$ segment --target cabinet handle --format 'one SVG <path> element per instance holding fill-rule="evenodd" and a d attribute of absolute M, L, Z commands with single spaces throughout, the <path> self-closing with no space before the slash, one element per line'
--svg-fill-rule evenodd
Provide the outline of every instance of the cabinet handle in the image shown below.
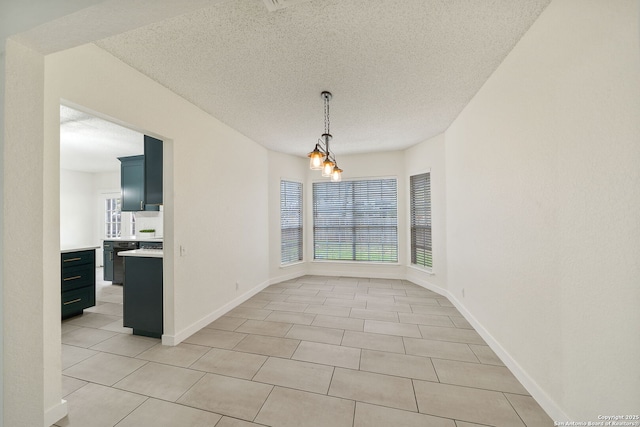
<path fill-rule="evenodd" d="M 62 280 L 67 281 L 79 279 L 83 276 L 79 275 L 78 276 L 68 277 L 70 278 L 65 278 Z"/>
<path fill-rule="evenodd" d="M 113 261 L 113 253 L 111 250 L 110 255 L 110 261 Z"/>
<path fill-rule="evenodd" d="M 143 201 L 140 201 L 140 210 L 143 210 Z"/>
<path fill-rule="evenodd" d="M 63 262 L 67 262 L 78 261 L 82 259 L 79 257 L 75 258 L 72 258 L 63 260 Z"/>
<path fill-rule="evenodd" d="M 79 298 L 71 301 L 65 302 L 64 301 L 63 305 L 67 305 L 72 304 L 78 302 L 79 302 L 83 299 Z"/>

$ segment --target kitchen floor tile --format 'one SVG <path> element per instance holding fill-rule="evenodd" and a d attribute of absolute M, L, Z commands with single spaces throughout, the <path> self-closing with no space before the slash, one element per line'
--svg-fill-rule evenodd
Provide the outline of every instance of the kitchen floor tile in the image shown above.
<path fill-rule="evenodd" d="M 368 303 L 387 304 L 393 304 L 396 302 L 393 295 L 373 295 L 365 293 L 355 295 L 355 301 L 363 301 Z"/>
<path fill-rule="evenodd" d="M 66 397 L 68 404 L 68 415 L 60 421 L 56 423 L 57 426 L 66 427 L 112 427 L 147 399 L 147 397 L 124 391 L 111 388 L 96 384 L 88 384 L 72 393 Z"/>
<path fill-rule="evenodd" d="M 510 394 L 505 393 L 506 397 L 512 405 L 527 427 L 545 427 L 554 425 L 553 421 L 540 406 L 531 396 L 527 396 Z"/>
<path fill-rule="evenodd" d="M 422 337 L 417 325 L 394 322 L 390 322 L 374 320 L 365 320 L 364 327 L 364 332 L 410 337 L 418 338 Z"/>
<path fill-rule="evenodd" d="M 61 334 L 64 334 L 71 331 L 76 330 L 81 328 L 80 326 L 71 324 L 67 322 L 63 321 L 61 325 Z"/>
<path fill-rule="evenodd" d="M 264 320 L 272 312 L 269 310 L 252 308 L 248 308 L 236 307 L 224 315 L 231 317 L 235 317 L 247 319 L 260 320 Z"/>
<path fill-rule="evenodd" d="M 99 353 L 64 370 L 62 374 L 87 381 L 104 385 L 111 386 L 123 378 L 135 371 L 148 362 L 141 360 L 131 358 L 107 353 Z"/>
<path fill-rule="evenodd" d="M 368 290 L 368 294 L 372 295 L 393 296 L 402 296 L 406 297 L 406 293 L 404 289 L 375 288 L 371 288 Z"/>
<path fill-rule="evenodd" d="M 440 306 L 437 300 L 433 298 L 424 297 L 410 296 L 396 296 L 394 300 L 398 303 L 404 303 L 414 305 Z"/>
<path fill-rule="evenodd" d="M 343 346 L 360 348 L 399 353 L 405 353 L 402 337 L 362 332 L 349 331 L 345 331 L 341 345 Z"/>
<path fill-rule="evenodd" d="M 286 337 L 295 339 L 339 345 L 341 342 L 345 330 L 313 326 L 299 325 L 295 325 L 287 332 Z"/>
<path fill-rule="evenodd" d="M 319 291 L 315 289 L 298 289 L 288 288 L 290 289 L 286 289 L 281 293 L 286 294 L 293 296 L 317 296 L 317 295 Z"/>
<path fill-rule="evenodd" d="M 304 312 L 308 306 L 308 304 L 304 303 L 275 302 L 271 301 L 264 309 L 275 311 L 299 312 Z"/>
<path fill-rule="evenodd" d="M 267 359 L 267 356 L 213 348 L 189 368 L 228 376 L 246 379 L 251 379 L 262 366 Z"/>
<path fill-rule="evenodd" d="M 360 402 L 356 402 L 356 406 L 354 423 L 354 427 L 386 427 L 391 426 L 414 427 L 456 427 L 455 422 L 450 419 L 435 417 L 427 415 L 379 406 Z"/>
<path fill-rule="evenodd" d="M 447 327 L 455 327 L 454 323 L 451 320 L 448 316 L 438 315 L 419 314 L 407 313 L 399 313 L 398 315 L 401 323 L 436 326 Z"/>
<path fill-rule="evenodd" d="M 315 314 L 302 313 L 284 312 L 275 311 L 268 316 L 264 321 L 272 321 L 279 322 L 300 324 L 309 325 L 312 323 L 316 316 Z"/>
<path fill-rule="evenodd" d="M 336 298 L 326 298 L 324 305 L 326 306 L 347 307 L 354 308 L 365 309 L 366 305 L 366 301 L 353 300 Z"/>
<path fill-rule="evenodd" d="M 339 317 L 323 315 L 318 314 L 315 318 L 312 323 L 313 326 L 317 326 L 321 327 L 348 330 L 358 331 L 362 332 L 364 328 L 364 322 L 362 319 L 358 319 L 343 317 Z"/>
<path fill-rule="evenodd" d="M 247 320 L 243 324 L 236 329 L 236 332 L 251 334 L 264 335 L 279 337 L 284 337 L 294 324 L 288 323 L 252 320 Z"/>
<path fill-rule="evenodd" d="M 195 333 L 185 340 L 183 341 L 186 343 L 206 346 L 219 348 L 230 349 L 232 348 L 245 338 L 248 335 L 239 333 L 212 329 L 208 328 L 204 328 Z"/>
<path fill-rule="evenodd" d="M 82 327 L 61 335 L 61 343 L 74 346 L 87 348 L 99 343 L 116 335 L 116 333 L 114 332 Z"/>
<path fill-rule="evenodd" d="M 372 302 L 368 301 L 366 307 L 367 310 L 381 311 L 398 312 L 404 312 L 411 313 L 412 311 L 410 305 L 405 303 L 380 303 Z"/>
<path fill-rule="evenodd" d="M 295 389 L 323 394 L 326 394 L 332 377 L 334 368 L 329 366 L 313 363 L 294 360 L 270 357 L 264 364 L 253 378 L 253 381 L 261 382 Z"/>
<path fill-rule="evenodd" d="M 175 401 L 181 396 L 202 377 L 206 373 L 184 368 L 150 362 L 137 370 L 115 384 L 113 387 L 164 400 Z"/>
<path fill-rule="evenodd" d="M 291 295 L 283 302 L 292 303 L 317 304 L 324 304 L 326 299 L 325 297 L 314 296 L 300 295 Z"/>
<path fill-rule="evenodd" d="M 335 369 L 328 395 L 344 398 L 401 409 L 417 412 L 416 401 L 411 380 L 409 379 L 379 374 L 340 368 Z"/>
<path fill-rule="evenodd" d="M 101 302 L 95 306 L 84 309 L 84 312 L 96 313 L 114 316 L 123 316 L 123 304 L 118 304 L 106 302 Z"/>
<path fill-rule="evenodd" d="M 479 334 L 474 330 L 443 327 L 418 325 L 424 339 L 437 340 L 473 344 L 486 344 Z"/>
<path fill-rule="evenodd" d="M 442 297 L 437 297 L 439 298 L 436 298 L 440 306 L 447 307 L 454 307 L 454 305 L 451 301 L 446 298 Z"/>
<path fill-rule="evenodd" d="M 261 427 L 261 425 L 237 419 L 238 418 L 233 418 L 225 416 L 221 419 L 219 423 L 214 426 L 217 427 Z"/>
<path fill-rule="evenodd" d="M 62 344 L 61 348 L 61 352 L 62 370 L 66 369 L 94 355 L 98 354 L 98 352 L 93 350 L 87 349 L 80 347 L 73 346 Z"/>
<path fill-rule="evenodd" d="M 279 301 L 281 302 L 287 299 L 289 295 L 284 294 L 281 289 L 279 292 L 275 293 L 274 294 L 275 290 L 268 291 L 262 291 L 254 296 L 249 300 L 264 301 L 269 301 L 267 302 L 275 301 Z"/>
<path fill-rule="evenodd" d="M 320 297 L 330 298 L 334 298 L 350 300 L 354 300 L 355 292 L 352 291 L 348 289 L 343 289 L 345 290 L 337 291 L 319 291 L 317 295 Z"/>
<path fill-rule="evenodd" d="M 482 424 L 498 426 L 525 426 L 507 399 L 502 393 L 439 383 L 414 380 L 414 387 L 419 409 L 419 412 L 442 417 Z"/>
<path fill-rule="evenodd" d="M 239 305 L 238 306 L 238 307 L 245 308 L 256 308 L 261 309 L 263 308 L 270 303 L 270 301 L 253 299 L 250 299 Z"/>
<path fill-rule="evenodd" d="M 433 364 L 438 376 L 440 382 L 444 383 L 497 391 L 528 395 L 526 390 L 506 367 L 497 366 L 448 360 L 434 359 Z"/>
<path fill-rule="evenodd" d="M 63 398 L 68 395 L 79 389 L 89 383 L 88 382 L 63 375 L 62 376 L 62 394 L 61 392 Z"/>
<path fill-rule="evenodd" d="M 473 327 L 464 317 L 460 316 L 450 316 L 450 318 L 454 324 L 457 328 L 470 329 L 474 329 Z"/>
<path fill-rule="evenodd" d="M 178 403 L 197 408 L 250 421 L 254 420 L 274 386 L 213 374 L 206 374 L 178 400 Z"/>
<path fill-rule="evenodd" d="M 425 357 L 376 351 L 372 350 L 362 350 L 360 365 L 360 370 L 409 378 L 420 379 L 430 381 L 439 381 L 430 359 Z"/>
<path fill-rule="evenodd" d="M 273 337 L 254 335 L 249 335 L 235 346 L 234 350 L 257 354 L 287 358 L 291 357 L 300 342 L 299 340 L 293 339 Z"/>
<path fill-rule="evenodd" d="M 436 358 L 462 361 L 478 363 L 478 360 L 467 344 L 422 339 L 408 338 L 404 338 L 404 345 L 407 354 Z"/>
<path fill-rule="evenodd" d="M 150 398 L 132 412 L 114 427 L 173 427 L 177 426 L 204 427 L 219 426 L 218 422 L 223 416 L 210 412 L 201 410 L 178 404 Z"/>
<path fill-rule="evenodd" d="M 381 311 L 362 309 L 352 309 L 349 317 L 367 320 L 393 321 L 398 322 L 398 312 Z"/>
<path fill-rule="evenodd" d="M 293 355 L 292 359 L 348 368 L 358 369 L 360 361 L 361 350 L 359 349 L 340 346 L 313 342 L 302 341 Z"/>
<path fill-rule="evenodd" d="M 134 357 L 146 350 L 160 343 L 159 339 L 145 337 L 134 335 L 127 335 L 119 334 L 91 347 L 91 349 L 120 355 Z"/>
<path fill-rule="evenodd" d="M 101 327 L 119 320 L 118 316 L 87 312 L 83 314 L 68 320 L 69 324 L 91 328 L 99 328 Z"/>
<path fill-rule="evenodd" d="M 123 320 L 121 317 L 120 319 L 104 326 L 103 326 L 98 329 L 104 330 L 121 333 L 122 334 L 129 334 L 129 335 L 133 334 L 133 330 L 132 328 L 124 327 L 123 324 Z"/>
<path fill-rule="evenodd" d="M 352 427 L 354 408 L 354 402 L 347 400 L 301 391 L 275 387 L 254 421 L 262 424 L 283 427 Z"/>
<path fill-rule="evenodd" d="M 482 363 L 491 365 L 504 366 L 503 362 L 499 358 L 493 351 L 489 346 L 485 345 L 469 344 L 469 346 L 474 353 L 480 361 Z"/>
<path fill-rule="evenodd" d="M 333 316 L 345 317 L 349 317 L 350 312 L 352 308 L 346 307 L 339 307 L 333 306 L 333 307 L 321 305 L 309 305 L 305 312 L 306 313 L 319 314 Z"/>
<path fill-rule="evenodd" d="M 188 367 L 210 350 L 209 347 L 190 344 L 185 343 L 181 343 L 176 346 L 167 346 L 160 343 L 136 356 L 136 358 L 180 367 Z"/>
<path fill-rule="evenodd" d="M 451 316 L 461 316 L 460 312 L 456 308 L 452 307 L 433 306 L 423 305 L 411 305 L 412 311 L 413 313 L 418 314 L 440 315 Z"/>
<path fill-rule="evenodd" d="M 242 318 L 238 317 L 233 317 L 223 316 L 208 324 L 205 328 L 217 329 L 219 330 L 234 331 L 238 327 L 244 323 L 247 319 Z"/>

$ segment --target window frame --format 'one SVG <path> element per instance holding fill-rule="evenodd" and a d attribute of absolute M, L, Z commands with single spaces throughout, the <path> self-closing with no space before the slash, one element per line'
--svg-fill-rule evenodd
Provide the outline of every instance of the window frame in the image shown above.
<path fill-rule="evenodd" d="M 299 180 L 285 178 L 281 178 L 280 181 L 280 232 L 280 266 L 285 267 L 304 262 L 304 199 L 304 183 Z M 288 229 L 298 229 L 298 239 L 299 241 L 297 245 L 299 251 L 297 259 L 285 259 L 284 255 L 285 243 L 283 239 L 285 227 L 283 225 L 283 183 L 297 184 L 299 187 L 299 218 L 298 216 L 299 227 L 288 227 Z"/>
<path fill-rule="evenodd" d="M 312 182 L 311 194 L 312 214 L 312 222 L 313 262 L 324 263 L 370 264 L 383 265 L 399 265 L 400 254 L 399 205 L 399 192 L 400 188 L 398 176 L 380 176 L 378 177 L 367 177 L 353 178 L 336 183 L 325 180 L 316 180 Z M 357 260 L 356 239 L 352 239 L 351 244 L 353 248 L 351 259 L 335 259 L 317 258 L 316 235 L 317 224 L 316 223 L 316 205 L 315 184 L 341 185 L 352 182 L 379 181 L 384 181 L 391 180 L 395 181 L 395 195 L 394 199 L 395 207 L 395 222 L 393 226 L 386 226 L 395 228 L 395 260 L 373 260 L 369 259 Z M 355 224 L 350 227 L 355 228 L 366 226 Z M 350 211 L 352 216 L 357 212 L 357 209 Z M 371 258 L 371 252 L 367 252 L 367 257 Z M 354 230 L 353 236 L 356 235 Z"/>
<path fill-rule="evenodd" d="M 409 264 L 412 268 L 416 268 L 431 273 L 433 272 L 433 234 L 432 179 L 432 174 L 430 169 L 409 175 L 408 190 L 409 210 L 408 214 L 409 218 Z M 415 217 L 415 208 L 414 187 L 413 183 L 414 177 L 419 177 L 427 174 L 428 184 L 428 188 L 426 192 L 428 194 L 427 212 L 423 213 L 424 217 L 428 218 L 429 228 L 429 242 L 430 240 L 429 257 L 426 253 L 424 254 L 425 264 L 415 262 L 418 257 L 417 250 L 421 249 L 427 253 L 427 247 L 420 247 L 415 241 L 417 234 L 417 227 L 425 228 L 424 224 L 419 226 L 414 223 Z"/>

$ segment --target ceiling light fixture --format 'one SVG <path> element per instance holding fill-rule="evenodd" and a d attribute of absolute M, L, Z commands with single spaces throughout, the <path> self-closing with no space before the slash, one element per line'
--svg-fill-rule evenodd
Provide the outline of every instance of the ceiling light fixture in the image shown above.
<path fill-rule="evenodd" d="M 332 138 L 330 131 L 329 102 L 333 95 L 327 91 L 322 91 L 321 96 L 324 101 L 324 109 L 325 131 L 317 142 L 313 151 L 308 154 L 310 161 L 310 170 L 322 170 L 322 177 L 330 177 L 332 182 L 340 182 L 342 170 L 338 167 L 334 155 L 330 152 L 329 143 Z"/>

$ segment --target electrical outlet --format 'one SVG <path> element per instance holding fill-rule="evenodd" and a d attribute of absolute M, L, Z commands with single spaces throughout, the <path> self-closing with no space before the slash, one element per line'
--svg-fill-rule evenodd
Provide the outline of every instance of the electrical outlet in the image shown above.
<path fill-rule="evenodd" d="M 187 251 L 186 250 L 185 246 L 181 245 L 180 246 L 180 256 L 182 257 L 186 256 Z"/>

